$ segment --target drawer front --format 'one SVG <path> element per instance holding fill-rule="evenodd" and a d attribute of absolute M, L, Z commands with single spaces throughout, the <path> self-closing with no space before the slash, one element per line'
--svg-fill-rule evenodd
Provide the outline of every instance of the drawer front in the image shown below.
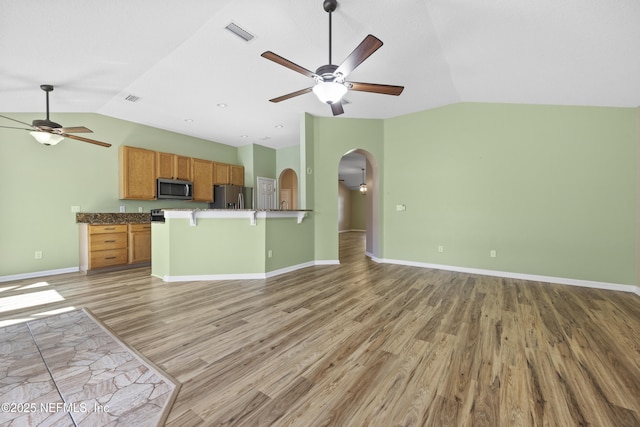
<path fill-rule="evenodd" d="M 89 225 L 89 234 L 115 233 L 127 233 L 127 224 L 112 224 L 110 225 Z"/>
<path fill-rule="evenodd" d="M 112 266 L 118 265 L 127 264 L 128 258 L 127 250 L 126 247 L 122 249 L 104 250 L 91 253 L 91 262 L 89 268 L 90 269 Z"/>
<path fill-rule="evenodd" d="M 129 232 L 150 232 L 151 230 L 151 224 L 149 223 L 145 223 L 143 224 L 129 224 Z"/>
<path fill-rule="evenodd" d="M 95 234 L 90 236 L 90 251 L 92 252 L 106 250 L 119 249 L 123 248 L 126 249 L 127 245 L 127 233 L 102 233 L 100 234 Z"/>

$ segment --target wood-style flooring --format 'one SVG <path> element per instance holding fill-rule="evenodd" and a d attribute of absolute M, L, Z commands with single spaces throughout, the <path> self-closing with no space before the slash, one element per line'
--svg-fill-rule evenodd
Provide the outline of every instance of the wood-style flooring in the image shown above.
<path fill-rule="evenodd" d="M 38 314 L 68 307 L 86 307 L 137 350 L 183 384 L 167 420 L 168 426 L 216 425 L 303 426 L 640 426 L 640 297 L 634 294 L 376 263 L 365 257 L 363 233 L 341 234 L 341 265 L 312 267 L 264 280 L 168 283 L 149 276 L 149 268 L 90 275 L 76 273 L 0 284 L 0 320 L 36 318 Z"/>

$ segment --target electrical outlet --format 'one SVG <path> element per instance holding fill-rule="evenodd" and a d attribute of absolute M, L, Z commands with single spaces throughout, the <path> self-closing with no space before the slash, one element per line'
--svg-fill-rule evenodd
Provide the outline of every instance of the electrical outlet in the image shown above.
<path fill-rule="evenodd" d="M 121 205 L 119 210 L 121 214 L 122 213 L 125 213 L 126 211 L 126 209 L 124 205 Z"/>
<path fill-rule="evenodd" d="M 143 208 L 142 207 L 138 207 L 138 212 L 141 213 L 143 212 Z"/>
<path fill-rule="evenodd" d="M 406 211 L 406 205 L 404 204 L 397 204 L 396 207 L 396 211 Z"/>
<path fill-rule="evenodd" d="M 35 251 L 35 259 L 42 259 L 43 256 L 42 251 Z"/>
<path fill-rule="evenodd" d="M 72 213 L 76 213 L 80 212 L 80 206 L 71 206 L 71 211 Z"/>
<path fill-rule="evenodd" d="M 267 254 L 268 258 L 272 258 L 273 255 L 272 250 L 268 250 Z"/>
<path fill-rule="evenodd" d="M 490 256 L 491 258 L 495 258 L 497 257 L 497 253 L 496 250 L 491 250 L 490 252 Z"/>
<path fill-rule="evenodd" d="M 439 247 L 438 245 L 438 251 L 439 253 L 443 253 L 444 252 L 444 248 L 441 244 Z"/>

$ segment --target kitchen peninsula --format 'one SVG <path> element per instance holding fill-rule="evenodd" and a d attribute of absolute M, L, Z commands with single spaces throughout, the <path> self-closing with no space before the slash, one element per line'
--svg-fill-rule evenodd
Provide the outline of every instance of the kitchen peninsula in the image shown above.
<path fill-rule="evenodd" d="M 313 222 L 311 211 L 299 210 L 241 210 L 209 209 L 166 209 L 164 213 L 165 222 L 152 222 L 152 275 L 161 278 L 166 282 L 204 280 L 241 279 L 256 279 L 269 277 L 309 266 L 314 265 Z"/>

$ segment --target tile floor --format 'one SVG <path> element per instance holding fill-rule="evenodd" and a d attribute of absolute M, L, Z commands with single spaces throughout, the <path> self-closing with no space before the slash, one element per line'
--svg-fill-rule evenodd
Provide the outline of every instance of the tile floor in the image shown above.
<path fill-rule="evenodd" d="M 163 423 L 177 393 L 178 383 L 160 371 L 123 343 L 85 309 L 73 311 L 2 328 L 0 334 L 0 424 L 18 425 L 95 426 L 155 426 Z"/>

